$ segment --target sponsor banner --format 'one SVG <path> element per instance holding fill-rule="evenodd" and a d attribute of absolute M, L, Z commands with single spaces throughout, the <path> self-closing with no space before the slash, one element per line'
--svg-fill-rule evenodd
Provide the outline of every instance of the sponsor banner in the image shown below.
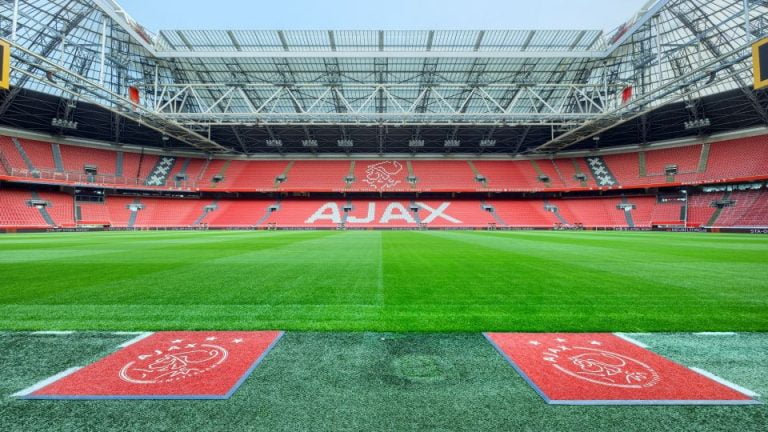
<path fill-rule="evenodd" d="M 135 342 L 95 363 L 57 378 L 30 392 L 20 392 L 19 397 L 27 399 L 228 399 L 280 338 L 283 333 L 275 331 L 258 332 L 160 332 Z"/>
<path fill-rule="evenodd" d="M 487 333 L 485 336 L 547 403 L 569 405 L 632 405 L 639 404 L 664 405 L 735 405 L 760 403 L 747 395 L 711 378 L 669 360 L 627 340 L 611 334 L 577 334 Z"/>

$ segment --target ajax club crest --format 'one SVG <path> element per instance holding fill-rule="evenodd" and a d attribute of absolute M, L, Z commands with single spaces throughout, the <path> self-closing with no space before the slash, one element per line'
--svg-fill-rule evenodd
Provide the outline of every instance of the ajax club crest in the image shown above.
<path fill-rule="evenodd" d="M 546 349 L 542 354 L 544 361 L 551 363 L 553 367 L 565 374 L 578 379 L 606 386 L 628 388 L 646 388 L 654 386 L 660 382 L 660 376 L 653 368 L 638 360 L 617 353 L 599 349 L 600 342 L 590 342 L 596 347 L 585 347 L 561 345 Z"/>
<path fill-rule="evenodd" d="M 225 362 L 229 354 L 225 348 L 209 343 L 184 343 L 180 340 L 175 340 L 164 350 L 155 350 L 151 353 L 143 354 L 123 366 L 119 373 L 120 379 L 133 384 L 153 384 L 171 382 L 199 375 L 210 371 Z"/>
<path fill-rule="evenodd" d="M 396 161 L 385 161 L 378 163 L 369 165 L 366 170 L 366 178 L 362 180 L 372 188 L 381 190 L 391 188 L 399 184 L 401 180 L 397 180 L 393 177 L 397 175 L 404 169 L 401 163 Z"/>

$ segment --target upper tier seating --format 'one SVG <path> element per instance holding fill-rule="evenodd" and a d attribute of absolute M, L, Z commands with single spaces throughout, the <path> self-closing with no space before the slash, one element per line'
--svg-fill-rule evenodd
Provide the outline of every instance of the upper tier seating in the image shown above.
<path fill-rule="evenodd" d="M 491 190 L 498 191 L 521 189 L 534 190 L 542 190 L 547 188 L 547 185 L 538 179 L 539 175 L 530 161 L 474 161 L 474 164 L 479 173 L 485 177 L 487 181 L 487 188 Z"/>
<path fill-rule="evenodd" d="M 432 160 L 356 160 L 318 160 L 306 161 L 270 160 L 213 160 L 179 157 L 166 182 L 166 188 L 180 187 L 203 190 L 239 191 L 338 192 L 374 191 L 379 192 L 478 192 L 567 190 L 598 187 L 583 157 L 532 160 Z M 602 155 L 605 165 L 619 183 L 613 187 L 625 189 L 667 185 L 671 183 L 696 184 L 768 178 L 768 135 L 719 142 L 706 146 L 699 144 L 673 148 L 644 150 L 645 172 L 642 176 L 641 152 Z M 144 188 L 148 176 L 157 164 L 159 156 L 123 151 L 122 173 L 117 166 L 117 152 L 112 150 L 59 145 L 62 165 L 57 168 L 52 145 L 47 142 L 19 139 L 23 150 L 38 173 L 33 173 L 10 137 L 0 136 L 0 153 L 11 169 L 0 169 L 0 175 L 13 175 L 13 181 L 65 183 L 92 183 Z M 83 174 L 84 165 L 96 165 L 99 175 L 92 179 Z M 677 165 L 678 173 L 668 179 L 664 171 L 666 165 Z M 187 181 L 177 184 L 175 178 L 186 164 Z M 586 181 L 575 179 L 577 173 L 586 175 Z M 223 176 L 220 182 L 212 181 L 217 174 Z M 285 175 L 285 181 L 277 181 L 280 175 Z M 698 173 L 700 162 L 705 171 Z"/>
<path fill-rule="evenodd" d="M 197 187 L 233 190 L 239 189 L 257 191 L 264 191 L 275 190 L 276 181 L 278 177 L 285 172 L 288 167 L 289 161 L 252 161 L 230 160 L 214 160 L 208 165 Z M 223 176 L 223 180 L 217 183 L 212 180 L 217 175 Z"/>
<path fill-rule="evenodd" d="M 441 191 L 445 192 L 449 191 L 478 190 L 482 188 L 482 184 L 475 179 L 475 174 L 467 161 L 413 161 L 412 163 L 414 174 L 416 178 L 416 188 L 425 191 Z"/>
<path fill-rule="evenodd" d="M 84 174 L 84 165 L 96 166 L 98 174 L 101 175 L 114 177 L 117 172 L 116 166 L 117 160 L 117 156 L 116 152 L 107 150 L 60 145 L 61 156 L 65 171 Z M 129 177 L 135 177 L 127 173 L 124 168 L 124 176 Z"/>
<path fill-rule="evenodd" d="M 336 191 L 344 189 L 346 185 L 344 179 L 349 175 L 350 167 L 350 161 L 296 161 L 291 168 L 287 176 L 287 180 L 279 186 L 281 190 L 304 191 L 308 192 L 317 191 Z"/>

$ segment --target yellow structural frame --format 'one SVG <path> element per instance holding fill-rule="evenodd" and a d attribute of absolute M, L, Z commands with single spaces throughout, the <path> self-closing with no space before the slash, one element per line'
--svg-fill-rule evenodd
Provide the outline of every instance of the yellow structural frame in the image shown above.
<path fill-rule="evenodd" d="M 11 47 L 9 43 L 3 40 L 0 40 L 0 47 L 2 47 L 2 58 L 0 58 L 0 89 L 6 90 L 10 88 L 10 61 Z"/>
<path fill-rule="evenodd" d="M 756 90 L 768 87 L 768 79 L 761 80 L 762 73 L 760 65 L 760 49 L 763 47 L 768 45 L 768 38 L 756 42 L 752 45 L 752 57 L 754 72 L 754 89 Z"/>

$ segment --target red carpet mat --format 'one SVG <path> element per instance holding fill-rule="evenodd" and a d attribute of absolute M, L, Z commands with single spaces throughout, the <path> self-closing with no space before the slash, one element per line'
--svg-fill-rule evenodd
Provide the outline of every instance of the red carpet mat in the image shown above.
<path fill-rule="evenodd" d="M 53 377 L 26 394 L 22 393 L 20 397 L 28 399 L 228 399 L 281 337 L 283 332 L 268 331 L 264 332 L 159 332 L 126 347 L 89 366 Z"/>
<path fill-rule="evenodd" d="M 759 402 L 740 392 L 612 334 L 546 334 L 488 333 L 484 335 L 548 404 L 572 405 L 632 405 L 637 404 L 728 405 L 755 404 Z"/>

